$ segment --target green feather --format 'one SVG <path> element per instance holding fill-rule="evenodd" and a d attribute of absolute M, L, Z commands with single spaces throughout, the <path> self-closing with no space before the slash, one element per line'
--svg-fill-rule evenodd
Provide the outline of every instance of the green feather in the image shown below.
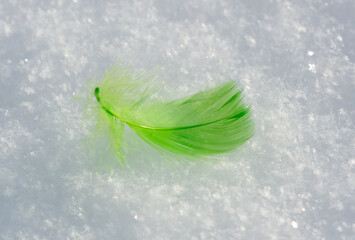
<path fill-rule="evenodd" d="M 158 87 L 154 75 L 148 75 L 144 72 L 134 73 L 128 68 L 118 64 L 111 68 L 106 74 L 100 86 L 96 87 L 94 92 L 101 109 L 101 126 L 106 126 L 110 133 L 109 140 L 119 159 L 123 158 L 121 149 L 122 141 L 123 123 L 130 127 L 140 137 L 156 149 L 160 151 L 188 157 L 204 157 L 234 150 L 253 136 L 254 130 L 250 107 L 244 103 L 241 89 L 232 81 L 228 82 L 216 87 L 182 98 L 170 101 L 165 101 L 157 98 Z"/>

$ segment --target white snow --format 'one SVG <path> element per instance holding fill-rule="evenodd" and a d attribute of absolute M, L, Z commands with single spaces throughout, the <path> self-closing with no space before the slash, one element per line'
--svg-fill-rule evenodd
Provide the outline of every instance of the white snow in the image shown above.
<path fill-rule="evenodd" d="M 2 0 L 0 7 L 0 239 L 266 239 L 355 239 L 355 140 L 354 136 L 355 104 L 355 2 L 351 0 L 336 0 L 280 1 L 270 0 L 254 1 L 202 0 L 197 1 L 147 0 L 94 1 L 62 0 L 54 1 Z M 133 139 L 132 146 L 136 151 L 128 155 L 128 168 L 110 170 L 94 169 L 93 162 L 110 157 L 105 151 L 89 152 L 83 142 L 90 134 L 87 119 L 82 116 L 77 98 L 84 91 L 94 91 L 87 88 L 93 79 L 99 80 L 107 69 L 118 59 L 137 70 L 157 65 L 166 96 L 183 96 L 234 78 L 244 87 L 246 100 L 252 104 L 256 125 L 256 134 L 250 141 L 236 151 L 222 157 L 216 162 L 201 164 L 175 162 L 169 163 L 126 128 L 125 136 Z"/>

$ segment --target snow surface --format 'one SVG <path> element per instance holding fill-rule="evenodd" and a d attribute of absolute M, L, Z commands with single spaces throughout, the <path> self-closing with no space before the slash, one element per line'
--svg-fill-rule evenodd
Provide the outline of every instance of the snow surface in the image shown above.
<path fill-rule="evenodd" d="M 1 0 L 0 8 L 0 239 L 355 239 L 355 133 L 354 129 L 355 111 L 355 0 L 308 1 L 254 0 L 237 1 L 191 0 L 177 1 L 149 0 L 145 1 L 45 0 Z M 136 146 L 136 152 L 128 157 L 133 163 L 139 159 L 146 164 L 131 164 L 125 169 L 101 172 L 90 165 L 95 159 L 83 148 L 82 139 L 90 134 L 74 97 L 88 85 L 91 79 L 100 79 L 107 68 L 118 59 L 136 69 L 157 66 L 161 67 L 162 85 L 177 96 L 189 94 L 230 79 L 236 79 L 245 89 L 246 99 L 252 104 L 256 123 L 256 136 L 236 151 L 213 163 L 199 164 L 170 164 L 151 148 L 142 143 Z"/>

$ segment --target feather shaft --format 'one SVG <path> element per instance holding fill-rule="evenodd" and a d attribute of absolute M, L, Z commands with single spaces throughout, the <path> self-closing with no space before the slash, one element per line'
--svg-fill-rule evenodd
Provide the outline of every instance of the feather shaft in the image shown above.
<path fill-rule="evenodd" d="M 247 113 L 247 111 L 245 110 L 231 116 L 230 116 L 213 121 L 194 125 L 178 127 L 167 128 L 157 127 L 146 126 L 131 122 L 128 121 L 121 118 L 114 113 L 113 113 L 106 107 L 101 103 L 99 93 L 99 87 L 95 87 L 95 95 L 102 108 L 110 115 L 111 115 L 131 126 L 139 127 L 141 128 L 153 130 L 166 131 L 177 130 L 181 130 L 199 127 L 207 125 L 212 124 L 228 119 L 241 117 Z M 235 99 L 240 93 L 234 95 L 223 107 L 232 101 L 232 98 Z"/>

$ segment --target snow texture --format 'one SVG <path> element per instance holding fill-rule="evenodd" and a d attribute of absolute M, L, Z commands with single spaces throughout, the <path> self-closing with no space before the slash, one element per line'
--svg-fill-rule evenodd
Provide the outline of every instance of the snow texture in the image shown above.
<path fill-rule="evenodd" d="M 80 0 L 1 0 L 0 8 L 0 239 L 254 239 L 355 239 L 355 133 L 354 129 L 355 111 L 355 1 L 351 0 L 285 0 L 247 0 L 243 1 L 185 0 L 110 1 Z M 88 85 L 91 79 L 100 79 L 106 70 L 118 59 L 138 70 L 159 65 L 164 89 L 176 97 L 190 94 L 233 78 L 245 88 L 246 99 L 252 104 L 256 125 L 256 135 L 238 150 L 211 163 L 201 164 L 169 163 L 145 143 L 136 144 L 136 151 L 128 156 L 129 161 L 145 164 L 130 164 L 124 169 L 102 171 L 90 166 L 95 159 L 85 149 L 82 142 L 90 133 L 74 97 Z"/>

